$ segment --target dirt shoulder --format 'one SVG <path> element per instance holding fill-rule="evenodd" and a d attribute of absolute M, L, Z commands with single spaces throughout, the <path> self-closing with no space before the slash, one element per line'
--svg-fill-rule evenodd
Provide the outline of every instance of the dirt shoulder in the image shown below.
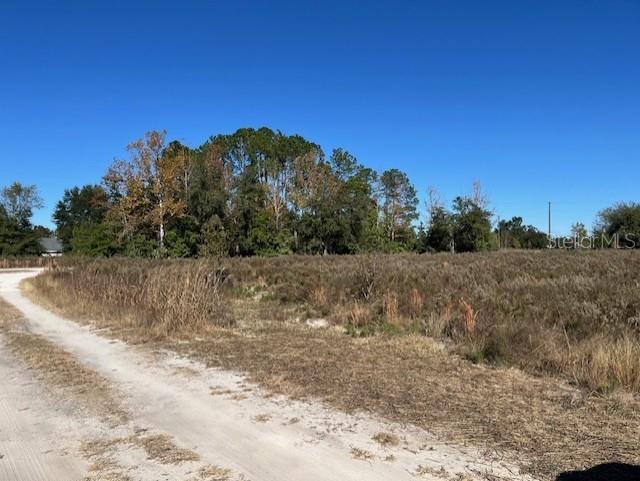
<path fill-rule="evenodd" d="M 366 412 L 399 423 L 413 425 L 435 433 L 442 442 L 467 443 L 479 446 L 490 457 L 515 459 L 524 471 L 541 478 L 552 480 L 563 471 L 586 468 L 603 462 L 618 461 L 640 464 L 640 451 L 637 444 L 637 434 L 640 430 L 640 408 L 637 400 L 630 396 L 596 396 L 566 385 L 554 379 L 533 377 L 515 369 L 499 369 L 477 366 L 450 354 L 437 343 L 424 336 L 393 336 L 379 335 L 357 340 L 338 330 L 283 323 L 241 323 L 242 327 L 228 329 L 218 328 L 198 337 L 166 339 L 152 342 L 130 325 L 120 329 L 108 319 L 90 321 L 97 327 L 109 327 L 112 335 L 147 345 L 151 349 L 168 349 L 215 367 L 246 373 L 250 379 L 272 392 L 303 399 L 317 399 L 348 413 Z M 57 306 L 58 311 L 82 320 L 71 306 Z M 32 291 L 29 297 L 51 305 L 52 301 Z"/>

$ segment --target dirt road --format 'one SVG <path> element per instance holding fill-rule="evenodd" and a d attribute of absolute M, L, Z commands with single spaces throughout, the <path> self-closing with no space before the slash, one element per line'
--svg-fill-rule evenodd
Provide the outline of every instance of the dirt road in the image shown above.
<path fill-rule="evenodd" d="M 312 481 L 446 479 L 527 479 L 500 457 L 484 448 L 454 446 L 440 442 L 427 432 L 413 427 L 383 422 L 364 415 L 352 416 L 329 409 L 318 403 L 306 403 L 270 396 L 238 374 L 204 367 L 168 352 L 153 353 L 101 336 L 90 329 L 60 317 L 34 304 L 21 293 L 19 286 L 21 279 L 38 274 L 37 270 L 0 271 L 0 297 L 23 313 L 28 331 L 45 338 L 74 356 L 78 361 L 109 381 L 128 416 L 119 426 L 111 426 L 98 416 L 59 406 L 50 391 L 45 396 L 39 382 L 0 346 L 0 371 L 5 387 L 0 395 L 0 480 L 63 481 L 83 478 L 151 480 L 160 479 L 249 479 L 255 481 Z M 149 447 L 144 452 L 141 433 L 169 439 L 175 449 L 194 454 L 172 463 L 157 461 Z M 87 441 L 103 448 L 86 450 Z M 111 478 L 98 474 L 102 468 Z"/>

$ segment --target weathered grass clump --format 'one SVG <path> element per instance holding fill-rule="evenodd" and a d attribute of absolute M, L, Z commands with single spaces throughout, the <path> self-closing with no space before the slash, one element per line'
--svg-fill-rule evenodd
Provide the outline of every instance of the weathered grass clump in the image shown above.
<path fill-rule="evenodd" d="M 193 261 L 165 261 L 112 259 L 108 260 L 96 260 L 79 264 L 72 268 L 54 269 L 29 281 L 38 294 L 43 296 L 56 307 L 67 309 L 72 306 L 77 315 L 96 317 L 127 327 L 140 328 L 149 335 L 156 337 L 171 335 L 188 335 L 204 330 L 210 326 L 228 326 L 234 324 L 230 313 L 221 300 L 220 291 L 226 279 L 225 269 L 219 262 L 203 260 Z"/>

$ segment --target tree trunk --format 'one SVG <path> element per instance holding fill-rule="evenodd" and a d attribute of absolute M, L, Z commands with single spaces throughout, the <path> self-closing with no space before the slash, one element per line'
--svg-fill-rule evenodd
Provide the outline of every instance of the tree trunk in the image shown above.
<path fill-rule="evenodd" d="M 159 246 L 161 251 L 164 247 L 164 235 L 165 237 L 164 219 L 163 202 L 161 199 L 159 203 L 160 211 L 159 236 Z"/>

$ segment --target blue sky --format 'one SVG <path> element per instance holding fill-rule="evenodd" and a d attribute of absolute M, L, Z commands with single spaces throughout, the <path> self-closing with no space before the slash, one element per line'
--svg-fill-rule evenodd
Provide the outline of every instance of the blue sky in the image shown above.
<path fill-rule="evenodd" d="M 591 225 L 597 211 L 617 201 L 640 201 L 637 185 L 640 171 L 640 1 L 541 1 L 291 2 L 265 1 L 203 2 L 84 1 L 34 2 L 3 0 L 0 11 L 0 185 L 16 180 L 37 184 L 47 204 L 33 220 L 50 226 L 51 211 L 66 187 L 98 182 L 112 158 L 123 155 L 123 146 L 150 129 L 167 129 L 170 136 L 195 147 L 213 133 L 230 132 L 242 126 L 264 126 L 302 135 L 321 144 L 326 152 L 339 145 L 355 154 L 362 163 L 380 170 L 396 166 L 408 172 L 424 201 L 427 185 L 435 185 L 446 200 L 469 191 L 474 178 L 480 180 L 500 218 L 516 215 L 546 230 L 547 201 L 554 202 L 554 232 L 563 234 L 575 220 Z"/>

